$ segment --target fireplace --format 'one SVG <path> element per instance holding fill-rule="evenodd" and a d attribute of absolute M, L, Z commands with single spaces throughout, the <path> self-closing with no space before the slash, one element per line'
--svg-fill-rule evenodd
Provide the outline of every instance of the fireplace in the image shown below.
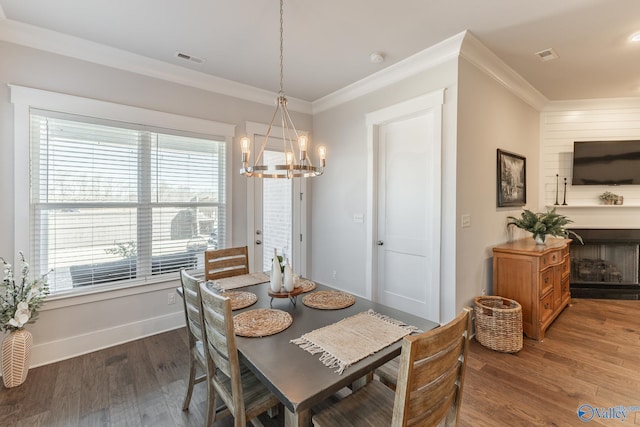
<path fill-rule="evenodd" d="M 640 299 L 640 229 L 573 229 L 583 238 L 584 246 L 577 240 L 572 241 L 571 250 L 571 265 L 570 284 L 571 296 L 578 298 Z"/>

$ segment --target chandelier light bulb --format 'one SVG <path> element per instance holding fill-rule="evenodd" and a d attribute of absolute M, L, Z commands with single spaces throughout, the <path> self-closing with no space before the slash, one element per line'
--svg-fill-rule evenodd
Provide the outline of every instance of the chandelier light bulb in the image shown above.
<path fill-rule="evenodd" d="M 326 158 L 326 147 L 322 145 L 318 147 L 318 155 L 320 159 L 321 167 L 325 168 Z"/>
<path fill-rule="evenodd" d="M 244 137 L 242 138 L 241 139 L 241 149 L 243 154 L 248 154 L 249 152 L 249 142 L 250 142 L 248 137 Z"/>
<path fill-rule="evenodd" d="M 305 135 L 301 135 L 298 140 L 299 146 L 301 152 L 306 152 L 307 150 L 307 138 Z"/>

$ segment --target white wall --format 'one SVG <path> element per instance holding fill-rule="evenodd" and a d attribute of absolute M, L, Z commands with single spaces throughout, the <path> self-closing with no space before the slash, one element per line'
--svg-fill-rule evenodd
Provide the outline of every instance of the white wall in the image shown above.
<path fill-rule="evenodd" d="M 15 247 L 13 234 L 14 220 L 27 221 L 22 218 L 14 218 L 13 110 L 9 95 L 8 83 L 29 87 L 227 123 L 236 124 L 236 139 L 244 135 L 245 121 L 268 123 L 273 113 L 273 106 L 250 102 L 186 86 L 86 62 L 5 42 L 0 42 L 0 55 L 2 62 L 0 69 L 0 231 L 0 255 L 12 259 L 19 250 L 28 249 Z M 43 308 L 37 324 L 29 326 L 34 336 L 33 365 L 42 364 L 179 326 L 184 323 L 181 304 L 167 305 L 167 294 L 173 292 L 178 283 L 174 281 L 138 288 L 133 296 L 119 290 L 90 296 L 59 300 L 51 299 Z M 238 143 L 233 145 L 232 184 L 232 245 L 246 245 L 246 178 L 238 175 L 236 163 L 240 157 Z M 311 115 L 292 113 L 294 122 L 300 129 L 311 129 Z"/>
<path fill-rule="evenodd" d="M 460 59 L 459 68 L 458 137 L 457 176 L 457 252 L 457 280 L 456 309 L 461 310 L 464 305 L 473 305 L 474 296 L 492 293 L 492 247 L 509 240 L 506 224 L 508 215 L 518 216 L 522 210 L 518 207 L 498 208 L 496 199 L 497 163 L 497 148 L 526 156 L 526 177 L 527 207 L 534 210 L 538 209 L 539 125 L 539 112 L 526 103 L 484 72 L 464 59 Z M 463 214 L 470 215 L 472 226 L 462 229 L 460 219 Z"/>
<path fill-rule="evenodd" d="M 575 222 L 572 226 L 586 228 L 640 228 L 640 186 L 571 186 L 573 141 L 640 139 L 640 98 L 629 98 L 552 102 L 546 106 L 541 114 L 541 155 L 542 167 L 540 194 L 541 204 L 554 205 L 556 190 L 556 173 L 561 181 L 559 200 L 562 204 L 563 196 L 563 178 L 567 178 L 567 207 L 559 206 L 558 211 Z M 607 190 L 624 197 L 624 204 L 620 206 L 601 206 L 598 196 Z"/>
<path fill-rule="evenodd" d="M 451 59 L 431 69 L 381 89 L 375 90 L 343 104 L 314 115 L 314 135 L 316 142 L 326 144 L 328 153 L 328 165 L 323 177 L 313 180 L 312 217 L 311 273 L 314 280 L 360 295 L 366 295 L 369 284 L 365 281 L 367 264 L 366 257 L 367 248 L 366 238 L 367 228 L 371 227 L 370 218 L 364 218 L 364 223 L 354 222 L 354 214 L 365 214 L 367 210 L 367 131 L 365 120 L 366 114 L 446 87 L 443 111 L 443 181 L 445 188 L 455 184 L 455 117 L 457 98 L 457 60 Z M 443 256 L 442 281 L 447 284 L 447 291 L 455 288 L 453 244 L 455 237 L 443 230 L 443 251 L 447 251 L 452 256 Z M 453 191 L 443 195 L 443 204 L 437 208 L 443 210 L 443 218 L 452 218 L 448 213 L 455 210 L 455 196 Z M 454 307 L 453 292 L 443 295 L 442 304 L 446 307 Z"/>

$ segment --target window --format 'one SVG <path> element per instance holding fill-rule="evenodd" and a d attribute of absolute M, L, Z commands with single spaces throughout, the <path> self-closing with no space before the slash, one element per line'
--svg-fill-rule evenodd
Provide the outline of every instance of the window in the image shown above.
<path fill-rule="evenodd" d="M 212 137 L 130 123 L 35 109 L 30 109 L 30 194 L 29 213 L 31 261 L 35 271 L 55 270 L 49 275 L 52 292 L 87 286 L 126 281 L 145 282 L 154 281 L 166 274 L 174 274 L 181 268 L 196 268 L 202 264 L 202 252 L 208 248 L 225 247 L 227 226 L 226 137 Z"/>
<path fill-rule="evenodd" d="M 51 301 L 86 294 L 93 300 L 101 299 L 100 292 L 108 291 L 104 298 L 170 288 L 178 278 L 177 269 L 192 265 L 201 266 L 201 253 L 205 247 L 228 246 L 231 242 L 230 148 L 236 125 L 13 85 L 9 85 L 14 109 L 14 250 L 27 252 L 34 275 L 56 268 L 50 277 Z M 77 303 L 75 298 L 60 305 Z"/>

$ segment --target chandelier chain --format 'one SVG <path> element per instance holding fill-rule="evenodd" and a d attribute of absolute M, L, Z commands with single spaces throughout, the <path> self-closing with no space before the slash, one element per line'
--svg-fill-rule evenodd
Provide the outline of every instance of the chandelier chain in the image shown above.
<path fill-rule="evenodd" d="M 283 4 L 284 0 L 280 0 L 280 95 L 284 94 L 283 85 L 283 29 Z"/>

